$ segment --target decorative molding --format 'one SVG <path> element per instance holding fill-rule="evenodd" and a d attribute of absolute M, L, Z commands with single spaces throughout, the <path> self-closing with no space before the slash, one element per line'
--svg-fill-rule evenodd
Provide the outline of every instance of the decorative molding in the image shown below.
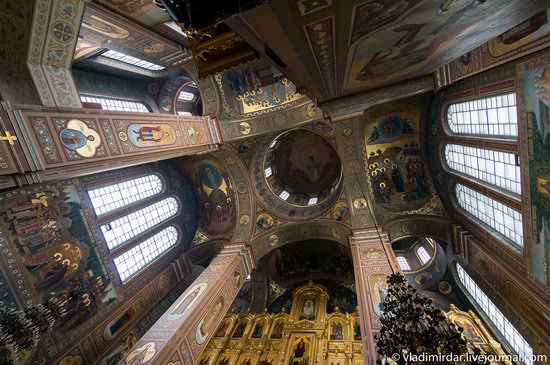
<path fill-rule="evenodd" d="M 79 30 L 86 3 L 79 0 L 36 0 L 35 4 L 31 38 L 28 46 L 27 59 L 27 65 L 36 87 L 41 101 L 44 106 L 81 107 L 80 97 L 70 70 L 76 45 L 78 40 Z"/>

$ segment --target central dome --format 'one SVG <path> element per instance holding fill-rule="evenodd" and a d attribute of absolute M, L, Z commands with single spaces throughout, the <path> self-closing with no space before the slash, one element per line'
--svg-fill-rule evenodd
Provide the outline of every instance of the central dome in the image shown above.
<path fill-rule="evenodd" d="M 273 175 L 277 184 L 293 195 L 321 198 L 330 194 L 338 184 L 341 176 L 341 162 L 335 149 L 325 138 L 309 130 L 300 129 L 291 131 L 278 137 L 274 142 L 275 144 L 270 155 L 265 162 L 273 167 Z"/>
<path fill-rule="evenodd" d="M 266 138 L 259 145 L 250 163 L 253 188 L 259 202 L 267 212 L 285 220 L 303 221 L 314 218 L 326 213 L 337 201 L 342 187 L 342 165 L 335 148 L 331 142 L 315 132 L 308 129 L 296 129 Z"/>

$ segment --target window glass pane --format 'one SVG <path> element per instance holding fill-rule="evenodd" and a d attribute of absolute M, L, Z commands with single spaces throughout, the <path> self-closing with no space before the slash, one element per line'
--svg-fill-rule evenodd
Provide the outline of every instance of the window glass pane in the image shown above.
<path fill-rule="evenodd" d="M 428 253 L 424 247 L 420 246 L 417 250 L 417 253 L 419 258 L 423 265 L 430 261 L 431 257 Z"/>
<path fill-rule="evenodd" d="M 521 357 L 529 356 L 533 353 L 531 347 L 484 292 L 479 287 L 460 265 L 457 262 L 456 267 L 459 279 L 466 292 L 472 297 L 474 298 L 474 304 L 489 320 L 497 330 L 500 336 L 506 340 L 513 351 Z M 532 364 L 532 361 L 525 361 L 526 364 Z"/>
<path fill-rule="evenodd" d="M 194 93 L 189 92 L 185 91 L 181 91 L 178 96 L 178 99 L 182 101 L 191 101 L 194 99 L 195 95 Z"/>
<path fill-rule="evenodd" d="M 114 262 L 116 266 L 123 283 L 136 274 L 176 244 L 178 240 L 178 234 L 177 230 L 174 226 L 170 226 L 163 230 L 129 250 L 114 258 Z"/>
<path fill-rule="evenodd" d="M 177 214 L 179 207 L 178 201 L 174 197 L 169 197 L 158 202 L 145 207 L 101 226 L 101 229 L 109 249 L 115 248 L 126 242 L 130 239 L 172 217 Z"/>
<path fill-rule="evenodd" d="M 397 256 L 397 261 L 402 271 L 403 270 L 409 270 L 411 269 L 407 259 L 403 256 Z"/>
<path fill-rule="evenodd" d="M 165 67 L 155 64 L 120 52 L 112 51 L 114 50 L 109 50 L 101 54 L 102 56 L 139 67 L 150 70 L 157 71 L 165 69 Z"/>
<path fill-rule="evenodd" d="M 521 177 L 520 166 L 516 164 L 516 157 L 514 154 L 454 144 L 447 144 L 445 147 L 445 157 L 447 165 L 450 169 L 470 176 L 499 188 L 516 194 L 521 195 Z"/>
<path fill-rule="evenodd" d="M 152 174 L 130 180 L 87 191 L 91 201 L 94 210 L 97 216 L 100 216 L 111 211 L 128 205 L 160 193 L 164 187 L 161 179 L 157 174 Z"/>
<path fill-rule="evenodd" d="M 101 104 L 103 110 L 116 111 L 139 112 L 149 113 L 148 108 L 143 103 L 139 102 L 126 100 L 101 97 L 87 96 L 81 95 L 80 97 L 82 102 L 96 103 Z"/>
<path fill-rule="evenodd" d="M 508 93 L 510 94 L 498 95 L 476 100 L 456 103 L 450 105 L 447 111 L 447 123 L 451 131 L 456 134 L 489 136 L 509 138 L 517 138 L 517 120 L 516 97 L 516 93 Z"/>
<path fill-rule="evenodd" d="M 523 249 L 523 232 L 522 217 L 521 213 L 485 195 L 457 183 L 456 188 L 456 197 L 460 207 L 472 215 L 487 226 L 488 226 L 505 238 L 513 247 Z"/>

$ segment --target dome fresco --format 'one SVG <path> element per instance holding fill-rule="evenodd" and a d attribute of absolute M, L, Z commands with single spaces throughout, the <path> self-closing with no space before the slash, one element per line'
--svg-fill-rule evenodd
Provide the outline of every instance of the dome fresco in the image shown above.
<path fill-rule="evenodd" d="M 325 139 L 319 135 L 307 130 L 295 130 L 281 137 L 274 149 L 273 158 L 274 173 L 284 187 L 288 190 L 298 194 L 318 196 L 329 190 L 338 184 L 341 173 L 341 162 L 333 146 Z"/>

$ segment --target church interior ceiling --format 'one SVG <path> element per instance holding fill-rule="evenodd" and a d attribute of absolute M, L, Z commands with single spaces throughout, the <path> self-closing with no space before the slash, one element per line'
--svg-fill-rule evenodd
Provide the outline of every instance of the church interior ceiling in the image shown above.
<path fill-rule="evenodd" d="M 520 21 L 543 11 L 547 6 L 544 1 L 536 1 L 526 4 L 522 1 L 494 1 L 490 3 L 466 1 L 449 1 L 445 2 L 414 0 L 357 1 L 342 2 L 322 1 L 303 6 L 301 2 L 285 2 L 273 1 L 241 15 L 243 21 L 257 32 L 284 63 L 291 80 L 297 85 L 305 87 L 318 101 L 323 102 L 336 97 L 420 77 L 458 58 L 467 51 L 515 26 Z"/>
<path fill-rule="evenodd" d="M 189 203 L 180 215 L 182 244 L 191 262 L 206 267 L 227 241 L 248 241 L 258 262 L 258 270 L 264 281 L 247 280 L 232 307 L 226 341 L 243 317 L 249 321 L 243 331 L 252 337 L 262 310 L 284 317 L 304 306 L 292 307 L 293 291 L 311 279 L 328 293 L 325 316 L 346 314 L 347 338 L 352 342 L 357 296 L 348 239 L 354 228 L 377 224 L 388 230 L 396 252 L 405 254 L 430 231 L 434 244 L 430 262 L 404 273 L 412 285 L 448 310 L 452 305 L 469 308 L 451 272 L 451 259 L 457 250 L 451 243 L 449 222 L 462 220 L 455 213 L 452 186 L 437 150 L 444 128 L 440 111 L 447 99 L 517 90 L 520 124 L 530 128 L 523 131 L 519 153 L 525 166 L 525 201 L 515 203 L 523 211 L 526 235 L 532 233 L 532 241 L 526 242 L 524 259 L 494 251 L 493 255 L 534 278 L 534 286 L 547 294 L 550 275 L 550 165 L 550 64 L 546 52 L 490 71 L 482 77 L 465 80 L 446 89 L 374 105 L 349 120 L 332 122 L 315 103 L 368 90 L 404 85 L 427 76 L 430 91 L 438 75 L 445 75 L 447 82 L 462 80 L 515 58 L 545 48 L 550 38 L 550 9 L 539 0 L 528 2 L 498 0 L 474 7 L 471 1 L 381 0 L 361 1 L 272 1 L 238 17 L 255 29 L 286 64 L 282 74 L 266 56 L 198 81 L 185 40 L 164 25 L 170 17 L 150 1 L 99 1 L 87 7 L 80 32 L 73 73 L 79 92 L 140 100 L 154 113 L 177 114 L 178 94 L 184 84 L 196 81 L 205 113 L 216 118 L 225 144 L 218 152 L 148 165 L 148 169 L 160 169 L 169 181 L 170 190 Z M 146 276 L 155 283 L 135 297 L 137 287 L 122 285 L 99 232 L 84 190 L 97 179 L 115 179 L 116 172 L 0 192 L 2 265 L 9 269 L 0 273 L 0 301 L 8 308 L 49 297 L 65 298 L 75 287 L 81 296 L 71 305 L 70 314 L 49 333 L 36 352 L 37 358 L 52 359 L 71 349 L 77 336 L 110 350 L 91 361 L 115 361 L 142 335 L 192 282 L 192 275 L 182 280 L 176 269 L 157 266 Z M 108 48 L 164 66 L 166 71 L 138 73 L 131 67 L 105 61 L 94 62 Z M 21 83 L 21 91 L 9 90 L 8 96 L 25 93 L 31 97 L 35 91 L 9 54 L 0 61 L 15 74 L 5 76 Z M 496 283 L 500 278 L 490 269 L 497 264 L 478 249 L 467 251 L 473 266 Z M 521 288 L 507 280 L 501 291 L 513 298 L 522 298 L 522 315 L 541 311 L 539 303 L 529 306 Z M 27 37 L 21 26 L 5 19 L 17 36 L 7 42 L 15 52 Z M 203 125 L 199 131 L 191 126 L 184 138 L 209 134 Z M 96 130 L 102 144 L 97 153 L 115 148 Z M 124 146 L 150 148 L 153 144 L 135 139 Z M 88 158 L 66 147 L 64 150 L 80 162 Z M 68 358 L 84 355 L 84 345 L 72 354 Z M 87 330 L 101 326 L 101 331 L 86 335 Z M 237 355 L 227 352 L 232 364 L 236 364 Z M 291 347 L 296 347 L 301 339 L 293 336 Z M 518 26 L 516 19 L 532 16 Z M 381 99 L 391 99 L 386 88 Z M 71 128 L 58 123 L 58 131 Z M 471 229 L 489 241 L 493 238 Z M 17 12 L 31 12 L 24 5 Z M 139 124 L 148 129 L 157 125 Z"/>

